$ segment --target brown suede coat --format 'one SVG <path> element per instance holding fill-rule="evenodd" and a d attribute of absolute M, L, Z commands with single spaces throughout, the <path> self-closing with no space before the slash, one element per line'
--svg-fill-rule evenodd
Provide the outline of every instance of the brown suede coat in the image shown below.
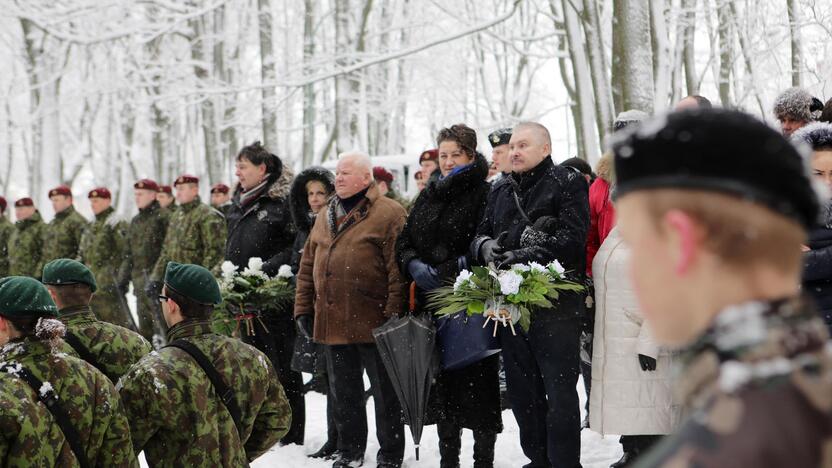
<path fill-rule="evenodd" d="M 330 345 L 373 343 L 372 330 L 384 323 L 386 319 L 401 311 L 403 307 L 403 281 L 400 275 L 395 256 L 395 244 L 406 218 L 406 213 L 400 204 L 388 198 L 380 196 L 377 187 L 373 183 L 362 201 L 340 222 L 336 217 L 341 203 L 336 196 L 317 218 L 304 248 L 297 279 L 294 315 L 314 314 L 314 341 Z"/>

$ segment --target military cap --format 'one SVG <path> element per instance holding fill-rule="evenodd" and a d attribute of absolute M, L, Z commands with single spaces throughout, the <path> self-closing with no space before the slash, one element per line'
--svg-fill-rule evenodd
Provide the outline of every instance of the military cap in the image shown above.
<path fill-rule="evenodd" d="M 392 183 L 394 178 L 393 174 L 384 168 L 385 167 L 377 166 L 373 168 L 373 176 L 375 181 L 380 182 L 386 182 L 388 185 Z"/>
<path fill-rule="evenodd" d="M 430 149 L 425 151 L 420 155 L 419 161 L 420 165 L 422 161 L 431 161 L 438 162 L 438 149 Z"/>
<path fill-rule="evenodd" d="M 42 282 L 49 285 L 85 284 L 90 286 L 92 292 L 96 292 L 97 286 L 93 273 L 83 264 L 74 260 L 64 258 L 51 261 L 45 265 L 43 269 Z"/>
<path fill-rule="evenodd" d="M 204 304 L 212 304 L 216 305 L 221 303 L 222 299 L 219 286 L 216 280 L 209 270 L 201 266 L 192 264 L 182 264 L 175 262 L 168 262 L 166 268 L 164 282 L 166 286 L 187 297 L 197 302 Z"/>
<path fill-rule="evenodd" d="M 7 201 L 4 197 L 0 196 L 0 212 L 4 212 L 8 205 Z"/>
<path fill-rule="evenodd" d="M 499 146 L 509 144 L 512 134 L 512 128 L 501 128 L 489 134 L 488 138 L 489 142 L 493 148 Z"/>
<path fill-rule="evenodd" d="M 175 181 L 173 185 L 176 186 L 182 184 L 199 184 L 199 178 L 193 175 L 183 174 L 178 177 Z"/>
<path fill-rule="evenodd" d="M 171 195 L 172 195 L 172 187 L 169 185 L 160 185 L 158 189 L 158 193 L 165 193 Z"/>
<path fill-rule="evenodd" d="M 103 187 L 98 187 L 91 190 L 88 194 L 88 198 L 96 198 L 111 199 L 111 193 L 107 188 Z"/>
<path fill-rule="evenodd" d="M 134 189 L 141 189 L 155 191 L 159 191 L 159 185 L 154 181 L 150 179 L 142 179 L 133 184 Z"/>
<path fill-rule="evenodd" d="M 720 192 L 757 203 L 794 220 L 807 227 L 814 225 L 819 214 L 819 203 L 802 156 L 781 134 L 753 116 L 741 112 L 722 109 L 693 109 L 660 116 L 646 121 L 638 128 L 627 131 L 613 142 L 613 148 L 617 181 L 616 198 L 633 192 L 648 189 L 675 189 Z"/>
<path fill-rule="evenodd" d="M 45 316 L 56 316 L 57 308 L 44 285 L 31 277 L 11 276 L 0 279 L 0 315 L 11 318 L 33 318 Z"/>
<path fill-rule="evenodd" d="M 72 197 L 72 193 L 70 187 L 66 185 L 61 185 L 54 188 L 49 191 L 48 196 L 50 197 L 58 195 L 64 195 L 62 196 Z"/>
<path fill-rule="evenodd" d="M 215 193 L 228 194 L 230 190 L 229 186 L 225 184 L 221 183 L 215 183 L 211 188 L 210 193 Z"/>
<path fill-rule="evenodd" d="M 34 202 L 33 202 L 32 198 L 26 197 L 18 199 L 15 203 L 15 207 L 21 207 L 34 206 Z"/>

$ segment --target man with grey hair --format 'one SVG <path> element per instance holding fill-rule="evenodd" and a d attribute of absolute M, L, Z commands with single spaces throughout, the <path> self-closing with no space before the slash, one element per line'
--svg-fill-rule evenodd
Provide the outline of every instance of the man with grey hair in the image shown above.
<path fill-rule="evenodd" d="M 551 157 L 551 140 L 548 130 L 539 123 L 525 122 L 515 126 L 511 135 L 509 154 L 512 170 L 505 183 L 495 185 L 489 195 L 485 213 L 471 246 L 470 257 L 481 265 L 493 264 L 499 268 L 509 268 L 514 264 L 534 262 L 545 265 L 558 261 L 567 272 L 567 279 L 583 284 L 586 258 L 585 248 L 589 217 L 587 180 L 576 171 L 555 164 Z M 509 400 L 520 429 L 521 447 L 531 461 L 525 468 L 580 466 L 580 434 L 579 403 L 576 387 L 579 370 L 579 342 L 582 314 L 585 309 L 582 294 L 562 292 L 554 307 L 533 309 L 528 333 L 515 326 L 516 336 L 509 327 L 500 329 Z"/>
<path fill-rule="evenodd" d="M 338 434 L 338 450 L 333 468 L 360 466 L 363 462 L 368 432 L 364 402 L 363 369 L 367 370 L 374 400 L 377 436 L 380 447 L 377 457 L 377 466 L 387 468 L 401 467 L 404 450 L 404 436 L 400 405 L 375 345 L 371 331 L 402 310 L 403 285 L 394 253 L 397 236 L 405 223 L 406 213 L 398 203 L 381 195 L 372 177 L 372 163 L 366 154 L 353 152 L 340 155 L 336 169 L 335 196 L 317 218 L 304 248 L 297 279 L 295 308 L 294 312 L 299 332 L 325 345 L 329 383 L 334 409 L 334 419 Z"/>

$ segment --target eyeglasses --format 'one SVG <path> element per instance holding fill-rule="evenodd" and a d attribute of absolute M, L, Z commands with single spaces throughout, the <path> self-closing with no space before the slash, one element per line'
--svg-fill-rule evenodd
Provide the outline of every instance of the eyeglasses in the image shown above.
<path fill-rule="evenodd" d="M 158 297 L 157 298 L 160 303 L 164 303 L 168 301 L 169 299 L 169 297 L 162 295 L 158 295 Z"/>

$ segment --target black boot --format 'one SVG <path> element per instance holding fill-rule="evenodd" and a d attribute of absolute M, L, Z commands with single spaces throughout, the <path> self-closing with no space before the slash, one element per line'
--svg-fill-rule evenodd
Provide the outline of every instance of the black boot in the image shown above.
<path fill-rule="evenodd" d="M 440 464 L 440 468 L 459 468 L 459 458 L 461 446 L 461 428 L 454 423 L 441 421 L 437 423 L 437 430 L 439 438 L 439 448 L 441 460 Z"/>
<path fill-rule="evenodd" d="M 494 454 L 497 435 L 495 432 L 485 431 L 474 431 L 474 461 L 473 468 L 493 468 Z"/>
<path fill-rule="evenodd" d="M 633 456 L 632 452 L 624 452 L 623 456 L 616 462 L 611 465 L 610 464 L 610 468 L 623 468 L 627 466 L 632 462 L 635 457 Z"/>
<path fill-rule="evenodd" d="M 337 449 L 337 444 L 329 439 L 320 449 L 312 454 L 308 455 L 308 457 L 313 458 L 320 458 L 326 460 L 331 460 L 335 458 Z"/>

